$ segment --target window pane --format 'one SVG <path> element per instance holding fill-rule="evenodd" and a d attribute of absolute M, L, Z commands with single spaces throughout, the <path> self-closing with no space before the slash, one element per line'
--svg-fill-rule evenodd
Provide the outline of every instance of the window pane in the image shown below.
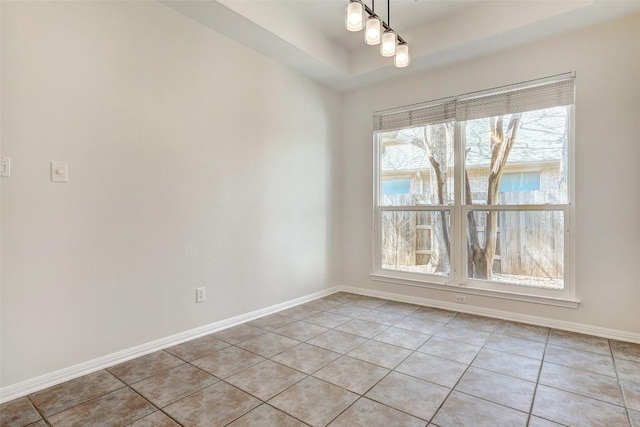
<path fill-rule="evenodd" d="M 566 204 L 568 199 L 567 186 L 567 171 L 568 107 L 556 107 L 542 110 L 530 111 L 524 113 L 466 121 L 464 136 L 466 148 L 465 166 L 466 170 L 467 186 L 466 201 L 475 204 Z"/>
<path fill-rule="evenodd" d="M 411 180 L 406 178 L 404 179 L 386 179 L 382 181 L 382 194 L 385 195 L 410 194 L 411 190 Z"/>
<path fill-rule="evenodd" d="M 450 260 L 449 251 L 451 247 L 450 238 L 450 215 L 448 211 L 383 211 L 381 215 L 382 225 L 382 268 L 391 270 L 448 276 L 450 272 Z"/>
<path fill-rule="evenodd" d="M 453 205 L 453 135 L 454 127 L 453 122 L 446 123 L 378 133 L 380 168 L 379 174 L 380 180 L 380 206 L 443 205 Z"/>
<path fill-rule="evenodd" d="M 564 289 L 564 211 L 478 211 L 467 212 L 467 262 L 468 278 L 472 278 L 519 285 L 553 289 Z"/>

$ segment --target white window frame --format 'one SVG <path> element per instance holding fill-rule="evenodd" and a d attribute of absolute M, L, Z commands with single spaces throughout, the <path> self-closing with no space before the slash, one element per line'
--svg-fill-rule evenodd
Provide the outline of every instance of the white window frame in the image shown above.
<path fill-rule="evenodd" d="M 464 148 L 463 140 L 465 121 L 455 121 L 454 142 L 454 205 L 444 205 L 385 206 L 381 204 L 380 143 L 379 133 L 374 132 L 374 147 L 373 248 L 373 267 L 370 275 L 371 279 L 405 285 L 433 288 L 457 293 L 472 294 L 572 308 L 577 308 L 580 302 L 576 296 L 574 264 L 574 237 L 575 211 L 574 200 L 575 152 L 574 104 L 567 107 L 568 149 L 567 204 L 559 205 L 464 205 L 464 186 L 465 181 Z M 467 278 L 466 230 L 467 212 L 476 210 L 497 211 L 562 211 L 564 218 L 564 286 L 562 290 L 555 290 L 536 287 Z M 382 268 L 382 213 L 388 211 L 418 212 L 431 211 L 448 211 L 450 216 L 450 237 L 451 247 L 450 262 L 451 270 L 449 276 L 430 275 Z M 535 82 L 545 82 L 576 77 L 574 72 L 538 80 Z M 532 82 L 508 86 L 509 90 L 530 86 Z M 504 91 L 505 86 L 494 90 L 482 91 L 481 94 Z"/>

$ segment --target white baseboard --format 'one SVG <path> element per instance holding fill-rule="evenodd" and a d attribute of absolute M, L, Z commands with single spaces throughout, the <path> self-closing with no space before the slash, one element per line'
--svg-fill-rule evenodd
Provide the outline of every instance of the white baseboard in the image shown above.
<path fill-rule="evenodd" d="M 445 309 L 548 327 L 629 342 L 640 343 L 640 334 L 571 322 L 540 317 L 437 300 L 347 286 L 337 286 L 305 296 L 189 330 L 82 363 L 12 385 L 0 389 L 0 404 L 8 401 L 117 364 L 206 335 L 305 303 L 340 291 L 426 306 Z"/>
<path fill-rule="evenodd" d="M 9 386 L 0 388 L 0 404 L 15 399 L 105 368 L 166 348 L 225 329 L 314 300 L 339 291 L 338 287 L 334 287 L 305 296 L 216 322 L 186 331 L 140 345 L 72 366 Z"/>
<path fill-rule="evenodd" d="M 340 291 L 420 305 L 479 315 L 558 329 L 623 341 L 636 343 L 640 343 L 640 334 L 624 331 L 594 326 L 573 322 L 559 320 L 543 317 L 520 314 L 512 312 L 492 309 L 444 301 L 425 298 L 408 296 L 399 294 L 372 290 L 361 288 L 346 286 L 338 286 Z"/>

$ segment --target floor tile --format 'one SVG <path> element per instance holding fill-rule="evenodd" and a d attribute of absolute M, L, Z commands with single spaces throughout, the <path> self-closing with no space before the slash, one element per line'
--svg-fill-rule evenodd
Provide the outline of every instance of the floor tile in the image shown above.
<path fill-rule="evenodd" d="M 330 330 L 307 341 L 307 343 L 327 349 L 342 354 L 346 353 L 366 341 L 366 339 L 361 337 L 334 330 Z"/>
<path fill-rule="evenodd" d="M 341 304 L 337 302 L 324 299 L 317 299 L 304 304 L 302 305 L 304 306 L 313 309 L 322 311 L 330 308 L 339 304 Z"/>
<path fill-rule="evenodd" d="M 276 333 L 300 341 L 306 341 L 324 332 L 328 331 L 328 328 L 313 324 L 300 321 L 295 322 L 280 328 L 274 331 Z"/>
<path fill-rule="evenodd" d="M 190 365 L 186 364 L 146 379 L 130 386 L 156 406 L 161 408 L 200 390 L 218 381 L 216 378 L 204 371 Z"/>
<path fill-rule="evenodd" d="M 485 344 L 485 348 L 490 348 L 496 350 L 527 357 L 538 359 L 542 359 L 545 349 L 545 344 L 541 342 L 518 338 L 503 335 L 495 334 L 488 338 Z"/>
<path fill-rule="evenodd" d="M 314 324 L 328 328 L 334 328 L 352 319 L 351 317 L 340 315 L 334 313 L 330 313 L 325 311 L 307 318 L 306 317 L 305 322 Z"/>
<path fill-rule="evenodd" d="M 538 376 L 541 364 L 541 361 L 534 359 L 524 357 L 488 349 L 482 349 L 472 364 L 473 366 L 508 375 L 530 381 L 537 381 Z"/>
<path fill-rule="evenodd" d="M 376 365 L 346 356 L 344 356 L 328 364 L 313 375 L 328 382 L 359 394 L 364 394 L 389 372 L 389 370 Z"/>
<path fill-rule="evenodd" d="M 373 322 L 363 320 L 359 319 L 354 319 L 335 328 L 337 330 L 344 332 L 349 333 L 360 336 L 366 338 L 371 338 L 381 332 L 388 328 L 388 326 Z"/>
<path fill-rule="evenodd" d="M 396 346 L 376 341 L 367 341 L 348 353 L 349 356 L 362 360 L 390 369 L 394 368 L 408 356 L 412 353 L 410 350 Z"/>
<path fill-rule="evenodd" d="M 345 292 L 338 292 L 333 294 L 332 294 L 322 298 L 324 300 L 333 301 L 341 304 L 344 303 L 349 302 L 356 295 Z"/>
<path fill-rule="evenodd" d="M 423 318 L 425 320 L 435 321 L 443 323 L 446 323 L 452 319 L 457 313 L 452 311 L 429 307 L 422 307 L 410 314 L 410 316 Z"/>
<path fill-rule="evenodd" d="M 563 427 L 562 425 L 545 419 L 534 416 L 531 416 L 529 422 L 528 427 Z"/>
<path fill-rule="evenodd" d="M 566 391 L 601 400 L 614 404 L 622 405 L 623 401 L 617 379 L 605 376 L 550 363 L 544 361 L 540 376 L 539 383 Z"/>
<path fill-rule="evenodd" d="M 294 307 L 281 311 L 277 314 L 292 318 L 298 320 L 302 320 L 307 318 L 313 315 L 320 313 L 320 310 L 304 305 L 299 305 Z"/>
<path fill-rule="evenodd" d="M 242 324 L 237 326 L 223 330 L 212 335 L 215 337 L 231 344 L 238 344 L 266 333 L 266 331 L 260 328 L 257 328 L 246 324 Z"/>
<path fill-rule="evenodd" d="M 528 413 L 531 407 L 532 402 L 536 385 L 535 383 L 472 367 L 465 373 L 456 386 L 455 390 L 468 394 Z"/>
<path fill-rule="evenodd" d="M 624 396 L 624 400 L 628 408 L 636 411 L 640 411 L 640 384 L 626 381 L 620 381 Z"/>
<path fill-rule="evenodd" d="M 532 414 L 563 424 L 573 426 L 629 426 L 626 413 L 624 408 L 597 400 L 552 388 L 540 384 L 537 389 L 533 407 Z"/>
<path fill-rule="evenodd" d="M 625 342 L 611 340 L 611 347 L 615 358 L 618 358 L 632 361 L 640 363 L 640 344 L 637 344 Z"/>
<path fill-rule="evenodd" d="M 423 344 L 426 340 L 430 338 L 430 335 L 404 329 L 393 327 L 388 327 L 390 328 L 373 337 L 373 340 L 410 349 L 415 350 Z"/>
<path fill-rule="evenodd" d="M 269 404 L 291 415 L 300 420 L 313 426 L 324 426 L 336 417 L 357 400 L 358 395 L 318 379 L 312 377 L 308 377 L 280 394 L 271 400 Z"/>
<path fill-rule="evenodd" d="M 364 314 L 371 310 L 367 308 L 354 306 L 350 304 L 340 304 L 342 305 L 335 306 L 326 310 L 327 313 L 332 313 L 350 317 L 356 317 Z"/>
<path fill-rule="evenodd" d="M 544 360 L 556 364 L 583 370 L 603 375 L 615 377 L 616 373 L 614 367 L 613 360 L 611 356 L 568 348 L 549 344 L 546 349 Z"/>
<path fill-rule="evenodd" d="M 340 357 L 340 354 L 315 346 L 303 343 L 273 357 L 272 360 L 290 367 L 307 374 L 311 374 L 321 368 L 325 366 L 334 360 Z"/>
<path fill-rule="evenodd" d="M 366 397 L 378 402 L 389 406 L 424 420 L 429 420 L 433 415 L 449 393 L 450 389 L 425 381 L 409 376 L 395 372 L 391 372 L 367 393 Z"/>
<path fill-rule="evenodd" d="M 579 350 L 592 352 L 607 355 L 611 354 L 608 339 L 565 331 L 554 329 L 550 330 L 550 331 L 548 342 L 550 344 L 567 347 Z"/>
<path fill-rule="evenodd" d="M 457 382 L 468 367 L 468 365 L 417 352 L 410 356 L 395 369 L 396 371 L 444 386 L 451 389 Z"/>
<path fill-rule="evenodd" d="M 269 358 L 299 344 L 299 341 L 293 339 L 269 332 L 266 333 L 237 345 L 244 349 L 252 352 L 264 357 Z"/>
<path fill-rule="evenodd" d="M 399 322 L 394 326 L 398 328 L 406 329 L 426 334 L 433 335 L 438 331 L 445 325 L 444 323 L 428 320 L 418 317 L 407 316 L 406 318 Z"/>
<path fill-rule="evenodd" d="M 129 388 L 122 388 L 54 415 L 48 418 L 49 423 L 53 426 L 76 426 L 80 427 L 112 425 L 125 425 L 157 410 L 152 405 Z"/>
<path fill-rule="evenodd" d="M 178 366 L 185 363 L 182 359 L 176 357 L 164 351 L 159 351 L 119 364 L 107 369 L 114 375 L 124 382 L 130 384 Z"/>
<path fill-rule="evenodd" d="M 0 426 L 5 427 L 23 427 L 36 422 L 42 418 L 26 397 L 22 397 L 2 404 L 0 406 Z"/>
<path fill-rule="evenodd" d="M 495 330 L 495 332 L 504 335 L 536 341 L 543 342 L 547 342 L 549 332 L 549 328 L 538 326 L 508 321 L 502 321 Z"/>
<path fill-rule="evenodd" d="M 507 427 L 526 426 L 528 418 L 526 413 L 518 411 L 490 402 L 458 392 L 454 391 L 447 399 L 432 421 L 440 427 L 460 426 L 489 427 Z"/>
<path fill-rule="evenodd" d="M 233 346 L 193 361 L 192 364 L 209 373 L 219 378 L 226 378 L 265 360 L 263 357 L 237 347 Z"/>
<path fill-rule="evenodd" d="M 366 308 L 370 309 L 374 309 L 379 307 L 385 304 L 387 300 L 369 297 L 365 297 L 350 301 L 350 304 L 354 305 L 354 306 Z"/>
<path fill-rule="evenodd" d="M 136 421 L 127 427 L 181 427 L 177 423 L 161 411 L 157 411 Z"/>
<path fill-rule="evenodd" d="M 468 344 L 480 346 L 484 344 L 491 333 L 489 332 L 466 328 L 462 328 L 446 325 L 435 334 L 437 337 L 449 339 L 462 342 Z"/>
<path fill-rule="evenodd" d="M 226 379 L 227 382 L 244 391 L 264 401 L 269 399 L 294 384 L 303 379 L 306 375 L 289 367 L 267 360 L 244 370 L 241 372 Z"/>
<path fill-rule="evenodd" d="M 274 408 L 266 404 L 263 404 L 244 415 L 229 425 L 229 427 L 305 427 L 305 424 Z"/>
<path fill-rule="evenodd" d="M 425 427 L 425 421 L 408 415 L 404 413 L 366 398 L 361 398 L 344 412 L 329 425 L 330 427 L 379 426 Z"/>
<path fill-rule="evenodd" d="M 223 382 L 219 382 L 169 406 L 165 410 L 171 417 L 186 427 L 212 427 L 223 426 L 238 418 L 261 404 L 259 400 L 232 386 Z"/>
<path fill-rule="evenodd" d="M 376 308 L 378 310 L 398 314 L 405 315 L 409 315 L 420 309 L 420 306 L 412 304 L 394 301 L 389 301 L 384 304 Z"/>
<path fill-rule="evenodd" d="M 228 343 L 220 340 L 211 334 L 203 337 L 199 338 L 165 349 L 165 351 L 181 359 L 189 362 L 225 348 L 229 347 Z"/>
<path fill-rule="evenodd" d="M 462 363 L 468 364 L 472 362 L 482 347 L 467 344 L 457 341 L 436 337 L 432 337 L 420 347 L 419 347 L 417 351 Z"/>
<path fill-rule="evenodd" d="M 374 322 L 390 326 L 396 324 L 408 316 L 403 314 L 399 314 L 391 312 L 387 312 L 373 309 L 366 313 L 357 316 L 358 319 Z"/>
<path fill-rule="evenodd" d="M 296 320 L 292 318 L 278 314 L 272 314 L 270 315 L 264 316 L 248 323 L 248 324 L 252 326 L 261 328 L 270 331 L 277 329 L 291 323 Z"/>
<path fill-rule="evenodd" d="M 618 359 L 615 364 L 616 369 L 618 373 L 618 376 L 621 380 L 633 382 L 640 384 L 640 363 L 633 362 L 628 360 Z"/>
<path fill-rule="evenodd" d="M 494 331 L 500 322 L 499 320 L 491 318 L 469 314 L 463 313 L 459 313 L 447 323 L 452 326 L 464 327 L 474 329 L 478 329 L 483 331 L 492 332 Z"/>
<path fill-rule="evenodd" d="M 61 384 L 30 395 L 31 401 L 42 414 L 46 417 L 63 411 L 67 409 L 125 386 L 121 381 L 105 370 L 102 370 Z"/>
<path fill-rule="evenodd" d="M 0 405 L 0 427 L 93 426 L 163 427 L 192 426 L 289 426 L 318 425 L 371 426 L 382 425 L 446 427 L 450 425 L 524 425 L 528 419 L 528 427 L 591 426 L 640 426 L 640 345 L 570 332 L 341 292 L 253 320 L 253 321 L 159 351 Z M 41 419 L 38 410 L 47 414 L 47 420 Z"/>

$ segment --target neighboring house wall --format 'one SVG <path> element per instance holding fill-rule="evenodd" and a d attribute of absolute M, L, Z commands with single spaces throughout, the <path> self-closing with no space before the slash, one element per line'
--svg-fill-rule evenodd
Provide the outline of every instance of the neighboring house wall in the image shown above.
<path fill-rule="evenodd" d="M 355 287 L 452 302 L 455 294 L 449 292 L 371 280 L 372 258 L 372 160 L 371 127 L 373 112 L 572 71 L 576 71 L 575 144 L 575 198 L 576 220 L 572 230 L 575 235 L 575 267 L 577 296 L 583 303 L 577 310 L 473 295 L 467 297 L 467 303 L 474 306 L 579 323 L 640 334 L 639 300 L 637 261 L 640 257 L 640 170 L 637 165 L 640 157 L 639 128 L 640 106 L 638 102 L 640 55 L 635 54 L 640 36 L 640 14 L 566 35 L 550 37 L 544 40 L 443 68 L 350 92 L 344 99 L 343 161 L 344 167 L 343 208 L 343 225 L 344 283 Z"/>
<path fill-rule="evenodd" d="M 12 157 L 12 177 L 1 179 L 2 204 L 1 341 L 1 387 L 6 386 L 191 329 L 320 291 L 340 281 L 339 191 L 340 96 L 305 77 L 218 34 L 157 2 L 2 2 L 1 42 L 2 66 L 2 155 Z M 49 161 L 68 161 L 69 183 L 49 182 Z M 195 304 L 195 287 L 206 286 L 207 302 Z"/>

